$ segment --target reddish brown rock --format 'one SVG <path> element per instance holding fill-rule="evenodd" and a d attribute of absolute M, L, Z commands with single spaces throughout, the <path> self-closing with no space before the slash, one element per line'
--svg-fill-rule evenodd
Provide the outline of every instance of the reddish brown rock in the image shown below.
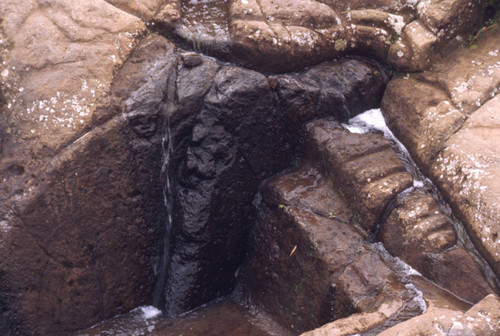
<path fill-rule="evenodd" d="M 15 24 L 16 17 L 8 14 L 4 22 L 8 42 L 15 41 L 5 62 L 10 70 L 2 70 L 8 91 L 5 113 L 1 117 L 3 154 L 0 166 L 2 172 L 0 222 L 1 237 L 0 256 L 2 304 L 10 313 L 10 318 L 21 333 L 39 335 L 61 335 L 85 327 L 149 301 L 155 278 L 155 268 L 159 262 L 161 237 L 164 218 L 161 185 L 150 186 L 151 179 L 160 179 L 161 161 L 161 130 L 156 127 L 162 99 L 144 88 L 155 86 L 160 93 L 165 83 L 155 77 L 166 73 L 171 63 L 173 45 L 159 36 L 148 38 L 131 54 L 132 49 L 144 27 L 139 20 L 103 2 L 93 1 L 70 8 L 69 2 L 59 1 L 38 6 L 16 6 L 18 11 L 26 10 L 29 17 L 21 27 Z M 137 105 L 142 105 L 142 119 L 136 121 Z M 0 13 L 11 7 L 12 3 L 1 2 Z M 31 37 L 38 37 L 31 43 L 20 42 Z M 120 68 L 128 75 L 122 77 L 116 73 Z M 88 16 L 80 16 L 83 10 L 89 11 Z"/>
<path fill-rule="evenodd" d="M 403 283 L 400 279 L 388 266 L 380 257 L 379 252 L 369 247 L 365 247 L 364 252 L 359 255 L 341 274 L 337 283 L 336 292 L 335 311 L 338 315 L 336 317 L 346 317 L 354 313 L 381 312 L 385 318 L 383 325 L 377 327 L 381 330 L 399 322 L 421 313 L 423 308 L 416 298 L 417 293 L 412 285 Z"/>
<path fill-rule="evenodd" d="M 327 185 L 325 180 L 314 169 L 308 168 L 282 175 L 267 183 L 262 192 L 263 201 L 259 206 L 259 217 L 254 239 L 253 251 L 248 268 L 245 272 L 246 286 L 250 292 L 254 303 L 263 307 L 283 325 L 297 332 L 302 332 L 319 326 L 331 320 L 335 292 L 332 284 L 343 270 L 357 255 L 363 243 L 362 232 L 348 223 L 353 214 L 341 198 Z"/>
<path fill-rule="evenodd" d="M 479 267 L 469 254 L 461 247 L 455 246 L 457 241 L 456 234 L 449 219 L 442 214 L 433 198 L 423 192 L 417 191 L 409 194 L 396 204 L 394 209 L 387 218 L 386 222 L 382 226 L 380 232 L 381 239 L 388 251 L 393 255 L 399 257 L 417 270 L 429 279 L 468 301 L 477 302 L 488 294 L 493 292 L 490 286 L 485 279 Z"/>
<path fill-rule="evenodd" d="M 341 127 L 339 123 L 329 120 L 317 120 L 306 125 L 308 142 L 307 147 L 309 153 L 316 153 L 320 159 L 325 176 L 334 184 L 338 192 L 349 201 L 350 205 L 355 211 L 356 220 L 369 232 L 373 232 L 385 209 L 389 202 L 401 192 L 412 185 L 412 178 L 399 159 L 388 141 L 378 134 L 354 134 Z"/>

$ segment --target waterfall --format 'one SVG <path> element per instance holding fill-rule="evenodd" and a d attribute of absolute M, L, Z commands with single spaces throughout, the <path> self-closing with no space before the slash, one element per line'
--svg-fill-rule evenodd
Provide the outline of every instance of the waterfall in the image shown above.
<path fill-rule="evenodd" d="M 171 157 L 173 153 L 172 133 L 170 125 L 171 121 L 170 118 L 171 114 L 169 110 L 167 109 L 163 130 L 162 145 L 162 158 L 161 177 L 164 182 L 163 195 L 163 199 L 166 215 L 164 226 L 163 249 L 159 269 L 157 273 L 157 280 L 154 292 L 153 303 L 154 307 L 160 307 L 162 304 L 163 295 L 165 286 L 166 274 L 170 258 L 170 241 L 172 230 L 172 218 L 173 200 L 171 184 L 171 177 L 169 171 Z"/>

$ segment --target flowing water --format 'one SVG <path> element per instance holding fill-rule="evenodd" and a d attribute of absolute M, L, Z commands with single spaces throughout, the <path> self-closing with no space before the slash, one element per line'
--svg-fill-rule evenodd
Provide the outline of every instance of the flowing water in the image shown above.
<path fill-rule="evenodd" d="M 230 41 L 229 32 L 229 14 L 230 0 L 182 0 L 181 5 L 182 19 L 176 30 L 177 34 L 191 43 L 194 50 L 198 52 L 202 52 L 211 55 L 215 53 L 217 49 L 225 48 L 226 43 L 228 46 Z"/>
<path fill-rule="evenodd" d="M 349 124 L 343 124 L 343 126 L 353 133 L 380 133 L 392 144 L 404 166 L 414 179 L 413 188 L 404 191 L 398 198 L 409 192 L 415 188 L 423 188 L 430 192 L 433 197 L 436 201 L 440 209 L 450 220 L 453 225 L 458 237 L 458 244 L 464 247 L 479 265 L 486 279 L 493 288 L 500 288 L 500 282 L 487 262 L 482 257 L 476 249 L 469 237 L 462 222 L 453 215 L 451 208 L 443 198 L 435 185 L 422 173 L 406 148 L 394 135 L 387 126 L 383 115 L 381 109 L 371 109 L 349 120 Z"/>
<path fill-rule="evenodd" d="M 255 308 L 239 304 L 235 299 L 227 298 L 213 302 L 177 317 L 169 317 L 153 306 L 140 307 L 127 314 L 117 316 L 76 335 L 81 336 L 140 336 L 144 335 L 173 336 L 272 336 L 289 336 L 289 332 L 276 324 L 271 318 Z M 487 264 L 479 255 L 466 234 L 462 224 L 453 216 L 449 207 L 443 200 L 437 189 L 428 178 L 423 175 L 405 148 L 386 126 L 385 121 L 380 109 L 374 109 L 365 112 L 353 118 L 343 126 L 353 133 L 381 133 L 394 147 L 403 163 L 414 179 L 414 186 L 408 190 L 404 191 L 402 195 L 416 188 L 424 188 L 432 194 L 437 201 L 440 207 L 453 223 L 459 237 L 459 243 L 463 245 L 476 260 L 491 283 L 496 286 L 498 281 Z M 168 172 L 168 168 L 173 149 L 168 117 L 165 125 L 164 142 L 164 164 L 162 172 L 165 180 L 165 190 L 164 197 L 166 209 L 168 213 L 166 225 L 165 248 L 162 264 L 158 273 L 159 279 L 155 292 L 155 306 L 161 301 L 168 258 L 169 239 L 171 223 L 171 201 L 170 178 Z M 420 291 L 413 285 L 412 276 L 420 274 L 398 258 L 393 258 L 379 241 L 371 244 L 374 249 L 378 250 L 385 261 L 396 273 L 416 294 L 414 302 L 422 311 L 426 311 L 426 304 Z"/>
<path fill-rule="evenodd" d="M 173 201 L 170 175 L 169 173 L 170 159 L 173 152 L 173 148 L 170 124 L 170 117 L 168 113 L 166 119 L 164 129 L 164 134 L 162 140 L 162 145 L 163 161 L 161 175 L 164 181 L 164 186 L 163 195 L 166 214 L 164 231 L 163 250 L 162 256 L 157 274 L 157 280 L 154 293 L 153 304 L 155 307 L 159 307 L 162 303 L 162 299 L 165 285 L 166 273 L 170 256 L 169 249 L 170 251 L 170 241 L 172 229 L 172 215 Z"/>

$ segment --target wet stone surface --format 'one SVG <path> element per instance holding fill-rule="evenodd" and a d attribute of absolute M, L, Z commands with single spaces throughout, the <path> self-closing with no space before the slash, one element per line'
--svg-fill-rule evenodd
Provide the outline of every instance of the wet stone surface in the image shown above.
<path fill-rule="evenodd" d="M 112 319 L 87 330 L 76 333 L 75 336 L 106 336 L 110 335 L 117 336 L 199 336 L 203 335 L 212 336 L 226 336 L 230 335 L 253 336 L 287 336 L 286 332 L 282 334 L 280 329 L 273 329 L 272 324 L 266 324 L 264 316 L 257 316 L 249 310 L 241 307 L 229 299 L 200 308 L 184 317 L 176 318 L 164 317 L 159 311 L 152 307 L 145 307 L 139 308 L 127 314 Z"/>

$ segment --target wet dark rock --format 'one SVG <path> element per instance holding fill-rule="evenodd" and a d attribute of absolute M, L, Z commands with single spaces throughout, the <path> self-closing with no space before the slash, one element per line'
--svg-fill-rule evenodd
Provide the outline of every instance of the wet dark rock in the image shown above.
<path fill-rule="evenodd" d="M 283 119 L 276 108 L 275 97 L 265 76 L 256 72 L 235 67 L 223 67 L 216 73 L 212 84 L 190 126 L 191 134 L 186 133 L 186 138 L 179 137 L 176 131 L 187 132 L 174 126 L 174 148 L 176 161 L 170 167 L 175 178 L 172 249 L 166 289 L 167 311 L 172 314 L 180 313 L 198 306 L 231 291 L 235 283 L 235 273 L 245 257 L 245 243 L 252 224 L 250 220 L 250 205 L 260 182 L 290 164 L 292 155 L 283 126 Z M 186 82 L 182 72 L 178 72 L 178 82 Z M 176 120 L 177 107 L 173 107 L 172 119 Z M 190 71 L 202 71 L 200 66 Z M 180 109 L 184 108 L 181 101 Z"/>
<path fill-rule="evenodd" d="M 183 62 L 179 62 L 170 92 L 174 92 L 169 107 L 173 153 L 168 167 L 172 185 L 173 209 L 173 225 L 171 241 L 171 259 L 168 272 L 165 294 L 167 310 L 170 314 L 177 314 L 198 306 L 231 291 L 235 284 L 235 274 L 245 258 L 247 237 L 254 224 L 251 215 L 251 203 L 261 181 L 291 165 L 294 160 L 294 149 L 298 128 L 289 128 L 287 122 L 292 114 L 284 106 L 286 97 L 279 95 L 280 90 L 284 90 L 291 96 L 299 97 L 303 92 L 301 87 L 289 86 L 274 77 L 269 78 L 257 72 L 233 66 L 222 66 L 207 57 L 200 57 L 201 63 L 195 67 L 186 67 L 186 54 L 182 54 Z M 299 79 L 307 77 L 318 86 L 332 86 L 329 92 L 345 101 L 345 106 L 356 111 L 375 105 L 384 85 L 383 76 L 376 66 L 357 60 L 346 60 L 322 65 L 320 69 L 309 69 L 304 76 L 297 74 L 288 75 Z M 374 90 L 379 95 L 368 99 L 357 99 L 355 91 Z M 300 101 L 294 104 L 294 109 L 312 109 Z M 308 117 L 315 118 L 314 109 Z M 327 113 L 326 105 L 321 108 Z"/>
<path fill-rule="evenodd" d="M 306 154 L 315 157 L 320 160 L 323 173 L 333 183 L 340 194 L 348 200 L 350 205 L 355 211 L 354 215 L 357 221 L 369 232 L 374 232 L 383 215 L 386 208 L 391 200 L 404 190 L 412 186 L 412 178 L 405 168 L 388 141 L 378 134 L 353 134 L 342 127 L 337 121 L 323 119 L 311 122 L 306 125 Z"/>
<path fill-rule="evenodd" d="M 203 57 L 198 54 L 186 54 L 182 56 L 183 64 L 186 68 L 193 68 L 198 66 L 202 64 L 203 62 Z"/>
<path fill-rule="evenodd" d="M 332 285 L 345 267 L 358 255 L 364 239 L 364 233 L 350 224 L 351 211 L 339 195 L 329 187 L 326 181 L 315 169 L 305 168 L 300 170 L 278 176 L 264 185 L 262 191 L 262 201 L 258 205 L 258 222 L 253 241 L 253 252 L 244 275 L 246 289 L 252 297 L 252 301 L 263 307 L 283 325 L 298 333 L 309 330 L 333 319 L 333 310 L 335 289 Z"/>
<path fill-rule="evenodd" d="M 257 225 L 253 240 L 253 249 L 249 263 L 243 272 L 244 290 L 258 306 L 262 307 L 282 324 L 297 333 L 307 331 L 333 320 L 349 316 L 354 313 L 377 313 L 376 325 L 390 325 L 418 314 L 421 309 L 413 302 L 416 292 L 404 284 L 390 269 L 381 258 L 376 250 L 366 243 L 367 234 L 353 219 L 353 213 L 346 201 L 316 169 L 305 166 L 297 170 L 281 174 L 265 183 L 261 189 L 262 198 L 257 200 Z"/>
<path fill-rule="evenodd" d="M 300 130 L 304 123 L 315 118 L 325 116 L 331 116 L 340 121 L 344 121 L 365 110 L 378 106 L 386 83 L 385 75 L 381 69 L 374 63 L 353 59 L 346 59 L 335 62 L 328 62 L 298 73 L 283 75 L 270 78 L 276 78 L 278 94 L 283 111 L 290 120 L 295 130 Z"/>
<path fill-rule="evenodd" d="M 33 182 L 24 188 L 15 196 L 3 201 L 0 213 L 2 238 L 0 245 L 0 284 L 5 306 L 10 312 L 13 322 L 29 335 L 63 335 L 149 302 L 155 280 L 155 270 L 159 262 L 164 214 L 161 185 L 153 182 L 160 180 L 161 162 L 161 132 L 151 122 L 161 111 L 165 81 L 157 79 L 167 74 L 172 63 L 173 45 L 161 37 L 152 36 L 143 41 L 117 75 L 103 106 L 94 113 L 92 122 L 88 129 L 59 150 L 36 174 Z M 126 116 L 141 115 L 139 119 L 131 123 Z M 22 159 L 36 160 L 36 156 Z"/>

